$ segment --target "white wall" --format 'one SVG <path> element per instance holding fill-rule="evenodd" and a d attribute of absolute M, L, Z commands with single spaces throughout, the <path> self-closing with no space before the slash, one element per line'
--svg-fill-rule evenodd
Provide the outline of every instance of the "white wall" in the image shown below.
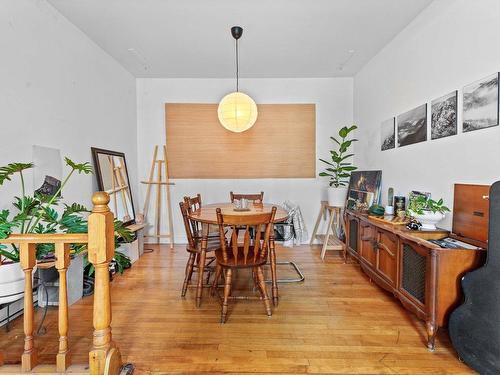
<path fill-rule="evenodd" d="M 91 161 L 90 147 L 95 146 L 125 152 L 133 183 L 137 180 L 136 110 L 135 78 L 44 0 L 1 0 L 0 5 L 0 49 L 1 53 L 0 74 L 0 165 L 18 161 L 27 162 L 32 160 L 32 144 L 61 149 L 61 156 L 67 156 L 78 162 Z M 77 201 L 90 206 L 90 198 L 94 188 L 92 176 L 75 176 L 64 193 L 65 201 Z M 14 194 L 20 194 L 18 181 L 12 181 L 0 187 L 0 207 L 8 207 Z M 27 187 L 32 189 L 32 177 L 28 174 Z"/>
<path fill-rule="evenodd" d="M 500 0 L 436 0 L 427 8 L 404 30 L 366 65 L 354 78 L 354 120 L 360 127 L 356 161 L 363 169 L 383 169 L 383 197 L 385 202 L 387 188 L 393 186 L 396 192 L 406 194 L 411 190 L 430 191 L 435 198 L 443 197 L 451 208 L 453 201 L 453 184 L 458 182 L 490 184 L 500 178 L 498 163 L 500 159 L 500 127 L 497 127 L 461 134 L 461 106 L 459 98 L 459 135 L 380 152 L 380 123 L 385 120 L 457 89 L 461 99 L 461 87 L 500 70 Z M 449 216 L 442 225 L 451 229 L 451 219 Z"/>
<path fill-rule="evenodd" d="M 352 78 L 339 78 L 337 79 L 245 79 L 240 81 L 240 87 L 259 103 L 315 103 L 317 112 L 317 157 L 327 157 L 331 142 L 328 137 L 334 134 L 340 127 L 352 123 Z M 164 106 L 165 102 L 217 103 L 223 95 L 233 90 L 235 81 L 231 79 L 137 79 L 138 119 L 138 144 L 139 178 L 145 179 L 149 171 L 153 149 L 153 145 L 165 143 L 165 119 Z M 178 203 L 184 195 L 201 194 L 205 203 L 229 201 L 229 191 L 248 192 L 265 191 L 265 200 L 269 202 L 281 203 L 287 199 L 300 205 L 310 235 L 319 207 L 320 199 L 326 199 L 327 180 L 317 179 L 257 179 L 213 180 L 193 179 L 173 180 L 177 184 L 171 189 L 174 218 L 174 230 L 177 243 L 186 240 L 180 216 Z M 140 199 L 142 203 L 145 189 L 143 185 Z"/>

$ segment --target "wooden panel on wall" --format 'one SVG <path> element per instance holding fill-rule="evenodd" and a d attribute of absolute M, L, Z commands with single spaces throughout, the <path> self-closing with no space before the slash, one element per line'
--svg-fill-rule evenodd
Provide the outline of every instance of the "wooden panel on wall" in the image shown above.
<path fill-rule="evenodd" d="M 179 104 L 167 103 L 165 107 L 166 115 L 166 136 L 170 178 L 314 178 L 316 161 L 316 124 L 314 104 L 258 104 L 259 115 L 255 125 L 244 133 L 234 133 L 227 130 L 220 124 L 217 115 L 217 104 Z"/>

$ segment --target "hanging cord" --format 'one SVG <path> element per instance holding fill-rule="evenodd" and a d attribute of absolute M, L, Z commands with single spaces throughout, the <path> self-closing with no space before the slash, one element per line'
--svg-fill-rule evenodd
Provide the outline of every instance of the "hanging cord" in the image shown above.
<path fill-rule="evenodd" d="M 240 91 L 239 90 L 239 62 L 238 45 L 238 39 L 236 39 L 236 92 Z"/>

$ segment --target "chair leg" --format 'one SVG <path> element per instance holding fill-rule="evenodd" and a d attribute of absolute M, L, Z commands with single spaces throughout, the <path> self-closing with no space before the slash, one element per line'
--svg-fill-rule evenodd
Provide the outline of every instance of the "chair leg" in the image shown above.
<path fill-rule="evenodd" d="M 212 296 L 215 295 L 215 290 L 216 292 L 217 285 L 221 276 L 222 271 L 222 267 L 218 264 L 217 263 L 216 268 L 214 278 L 211 289 L 211 294 Z"/>
<path fill-rule="evenodd" d="M 274 244 L 274 241 L 271 241 L 270 248 L 270 264 L 271 268 L 272 290 L 272 295 L 274 307 L 278 305 L 279 296 L 278 298 L 277 272 L 276 267 L 276 256 Z"/>
<path fill-rule="evenodd" d="M 203 287 L 203 277 L 205 265 L 206 255 L 206 251 L 204 250 L 203 249 L 199 255 L 198 274 L 198 281 L 196 299 L 196 306 L 199 307 L 201 306 L 201 302 Z"/>
<path fill-rule="evenodd" d="M 181 296 L 185 297 L 190 280 L 192 276 L 195 261 L 196 255 L 195 253 L 190 253 L 190 254 L 186 267 L 184 283 L 183 284 Z"/>
<path fill-rule="evenodd" d="M 230 295 L 231 287 L 231 283 L 232 271 L 230 268 L 226 270 L 225 282 L 224 293 L 224 297 L 222 309 L 221 319 L 221 323 L 224 324 L 226 321 L 227 314 L 228 308 L 228 300 Z"/>
<path fill-rule="evenodd" d="M 258 280 L 259 288 L 261 292 L 265 306 L 267 314 L 270 317 L 272 314 L 271 305 L 270 301 L 266 288 L 264 275 L 261 267 L 257 267 L 256 272 L 257 270 L 257 276 Z"/>

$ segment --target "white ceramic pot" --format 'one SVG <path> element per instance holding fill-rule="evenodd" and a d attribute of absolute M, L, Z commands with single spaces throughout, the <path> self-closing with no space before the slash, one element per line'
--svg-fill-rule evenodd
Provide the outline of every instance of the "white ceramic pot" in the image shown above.
<path fill-rule="evenodd" d="M 329 206 L 336 207 L 341 207 L 343 208 L 345 206 L 348 189 L 347 187 L 341 187 L 329 187 L 328 190 L 328 202 Z"/>
<path fill-rule="evenodd" d="M 414 212 L 410 210 L 410 215 L 413 217 L 422 224 L 422 225 L 421 229 L 426 230 L 436 230 L 436 224 L 444 218 L 446 216 L 442 213 L 438 212 L 434 213 L 431 211 L 424 211 L 424 213 L 423 214 L 419 214 Z"/>
<path fill-rule="evenodd" d="M 24 273 L 19 263 L 0 264 L 0 304 L 8 303 L 22 298 L 24 289 Z"/>

